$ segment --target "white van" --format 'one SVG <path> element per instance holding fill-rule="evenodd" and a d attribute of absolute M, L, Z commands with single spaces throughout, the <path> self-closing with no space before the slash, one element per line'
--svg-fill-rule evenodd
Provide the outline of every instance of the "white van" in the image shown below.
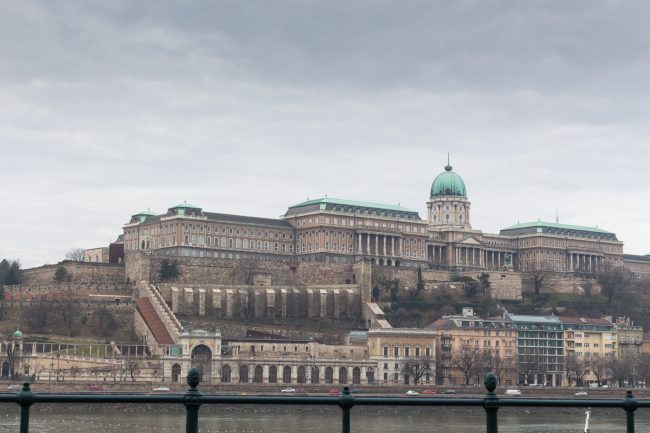
<path fill-rule="evenodd" d="M 521 391 L 517 389 L 508 389 L 505 391 L 505 395 L 514 396 L 518 396 L 522 395 Z"/>

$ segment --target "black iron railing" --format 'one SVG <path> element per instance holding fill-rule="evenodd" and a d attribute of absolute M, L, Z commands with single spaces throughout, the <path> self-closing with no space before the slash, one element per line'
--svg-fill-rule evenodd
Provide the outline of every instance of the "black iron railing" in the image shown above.
<path fill-rule="evenodd" d="M 187 379 L 190 388 L 185 394 L 165 395 L 140 395 L 118 394 L 105 395 L 33 393 L 28 382 L 24 383 L 22 390 L 14 394 L 0 394 L 0 403 L 12 402 L 20 405 L 20 433 L 29 433 L 30 408 L 33 404 L 46 403 L 110 404 L 115 403 L 154 404 L 183 404 L 186 408 L 186 433 L 198 433 L 199 419 L 199 408 L 203 405 L 217 404 L 240 405 L 247 404 L 306 405 L 318 405 L 339 406 L 342 411 L 342 433 L 350 433 L 350 420 L 351 408 L 355 406 L 454 406 L 483 407 L 486 414 L 486 433 L 498 433 L 498 409 L 502 407 L 541 407 L 556 408 L 565 407 L 588 408 L 620 408 L 626 412 L 627 433 L 635 432 L 634 412 L 638 408 L 650 408 L 650 400 L 636 400 L 629 389 L 623 399 L 541 399 L 521 398 L 499 399 L 496 394 L 496 379 L 492 372 L 488 374 L 485 381 L 487 392 L 483 398 L 456 398 L 426 397 L 410 398 L 388 397 L 354 397 L 346 386 L 339 397 L 321 396 L 255 396 L 203 395 L 197 388 L 200 382 L 198 370 L 191 368 L 188 374 Z"/>

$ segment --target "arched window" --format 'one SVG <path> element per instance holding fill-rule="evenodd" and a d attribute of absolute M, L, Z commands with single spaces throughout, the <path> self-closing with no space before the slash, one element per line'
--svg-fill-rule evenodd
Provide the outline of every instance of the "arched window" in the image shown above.
<path fill-rule="evenodd" d="M 270 366 L 269 371 L 269 383 L 277 383 L 277 367 L 275 366 Z"/>
<path fill-rule="evenodd" d="M 231 381 L 231 367 L 227 364 L 222 367 L 221 376 L 221 382 L 224 383 L 230 383 Z"/>
<path fill-rule="evenodd" d="M 254 370 L 254 375 L 253 382 L 258 383 L 262 383 L 263 381 L 263 368 L 261 365 L 257 365 Z"/>
<path fill-rule="evenodd" d="M 314 384 L 318 384 L 319 382 L 319 369 L 317 366 L 313 366 L 311 370 L 311 383 Z"/>
<path fill-rule="evenodd" d="M 360 384 L 361 382 L 361 372 L 360 368 L 356 367 L 353 370 L 352 383 L 355 384 Z"/>
<path fill-rule="evenodd" d="M 172 367 L 171 372 L 172 378 L 172 382 L 179 382 L 181 371 L 181 366 L 178 364 L 173 364 Z"/>
<path fill-rule="evenodd" d="M 285 366 L 283 369 L 283 383 L 291 383 L 291 367 L 289 366 Z"/>
<path fill-rule="evenodd" d="M 347 370 L 345 367 L 341 367 L 339 370 L 339 384 L 347 384 Z"/>
<path fill-rule="evenodd" d="M 299 366 L 297 372 L 297 383 L 302 384 L 306 383 L 306 370 L 304 366 Z"/>
<path fill-rule="evenodd" d="M 328 384 L 332 384 L 333 382 L 333 368 L 331 367 L 327 367 L 325 370 L 325 383 Z"/>
<path fill-rule="evenodd" d="M 241 365 L 239 371 L 239 382 L 244 383 L 248 383 L 249 379 L 249 370 L 248 366 L 244 365 Z"/>
<path fill-rule="evenodd" d="M 366 374 L 367 382 L 369 384 L 375 383 L 374 382 L 374 370 L 372 367 L 368 367 Z"/>

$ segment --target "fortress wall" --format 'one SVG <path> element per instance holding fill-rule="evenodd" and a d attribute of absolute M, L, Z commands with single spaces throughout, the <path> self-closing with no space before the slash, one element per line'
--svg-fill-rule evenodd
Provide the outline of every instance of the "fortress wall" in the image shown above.
<path fill-rule="evenodd" d="M 4 301 L 2 310 L 0 312 L 0 328 L 8 330 L 15 330 L 17 325 L 26 335 L 33 334 L 50 334 L 84 336 L 95 336 L 102 334 L 108 339 L 119 341 L 131 341 L 133 337 L 133 302 L 129 300 L 121 300 L 119 305 L 112 300 L 87 300 L 58 300 Z M 100 309 L 110 312 L 117 325 L 114 329 L 109 328 L 106 323 L 101 322 L 106 318 L 100 313 Z"/>
<path fill-rule="evenodd" d="M 241 284 L 245 282 L 245 275 L 251 272 L 254 276 L 253 280 L 256 285 L 295 285 L 344 284 L 348 282 L 353 282 L 356 278 L 351 264 L 326 263 L 322 262 L 284 262 L 241 260 L 216 258 L 148 256 L 138 253 L 129 253 L 125 259 L 127 276 L 133 281 L 160 281 L 159 274 L 162 261 L 166 259 L 177 262 L 181 275 L 174 282 L 178 284 Z"/>
<path fill-rule="evenodd" d="M 53 282 L 56 271 L 59 267 L 63 267 L 67 271 L 68 281 L 75 283 L 95 283 L 99 282 L 106 283 L 124 283 L 125 279 L 125 269 L 124 265 L 116 264 L 65 261 L 55 265 L 48 265 L 22 270 L 25 284 L 49 284 Z"/>

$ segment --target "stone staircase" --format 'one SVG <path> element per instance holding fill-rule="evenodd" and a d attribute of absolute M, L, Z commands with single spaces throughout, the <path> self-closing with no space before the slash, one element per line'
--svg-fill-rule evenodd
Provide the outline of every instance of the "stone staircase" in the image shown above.
<path fill-rule="evenodd" d="M 156 341 L 157 345 L 162 345 L 177 344 L 180 340 L 180 336 L 182 332 L 182 326 L 166 303 L 156 287 L 143 281 L 140 285 L 139 290 L 139 297 L 136 301 L 136 310 L 146 325 L 150 333 Z"/>

